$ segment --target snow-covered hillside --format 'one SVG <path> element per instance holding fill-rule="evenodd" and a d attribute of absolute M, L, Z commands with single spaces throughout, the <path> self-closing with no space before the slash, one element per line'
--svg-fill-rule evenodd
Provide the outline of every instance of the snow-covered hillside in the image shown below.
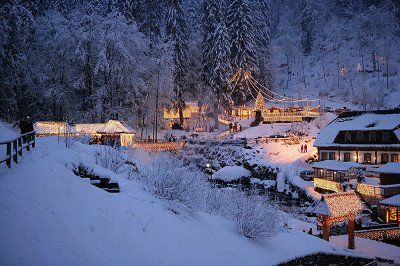
<path fill-rule="evenodd" d="M 36 150 L 24 155 L 20 163 L 11 170 L 2 167 L 0 182 L 0 255 L 0 264 L 5 265 L 38 264 L 45 265 L 64 264 L 98 264 L 102 265 L 119 264 L 153 265 L 168 264 L 180 265 L 195 264 L 227 264 L 231 265 L 256 264 L 274 264 L 294 257 L 321 251 L 325 252 L 352 253 L 329 243 L 301 232 L 290 231 L 282 233 L 266 242 L 254 242 L 238 234 L 231 222 L 221 217 L 200 212 L 192 213 L 182 212 L 177 214 L 171 210 L 166 202 L 156 198 L 143 190 L 142 185 L 95 165 L 90 152 L 93 147 L 80 144 L 73 149 L 66 149 L 54 139 L 46 139 L 40 138 Z M 80 162 L 93 166 L 97 172 L 110 176 L 120 184 L 121 193 L 110 194 L 94 186 L 72 173 L 71 166 Z"/>

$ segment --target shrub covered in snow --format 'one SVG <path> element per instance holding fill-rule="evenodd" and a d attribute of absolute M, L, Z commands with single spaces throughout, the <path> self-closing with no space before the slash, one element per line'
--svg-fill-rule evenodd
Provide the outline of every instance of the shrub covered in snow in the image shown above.
<path fill-rule="evenodd" d="M 248 170 L 241 166 L 225 166 L 212 175 L 213 180 L 225 183 L 235 183 L 247 180 L 248 181 L 249 181 L 251 176 L 251 172 Z"/>
<path fill-rule="evenodd" d="M 126 161 L 124 157 L 124 155 L 121 149 L 119 148 L 114 148 L 106 146 L 101 145 L 96 148 L 96 149 L 94 153 L 95 163 L 99 165 L 116 173 L 120 173 L 124 170 L 124 166 Z"/>
<path fill-rule="evenodd" d="M 148 190 L 158 197 L 162 198 L 175 203 L 183 204 L 191 209 L 198 209 L 202 204 L 204 196 L 208 187 L 206 180 L 206 176 L 201 172 L 197 170 L 186 166 L 178 159 L 164 155 L 160 155 L 153 161 L 145 165 L 141 165 L 139 168 L 141 182 L 142 180 Z"/>
<path fill-rule="evenodd" d="M 262 239 L 274 236 L 282 230 L 284 226 L 284 219 L 270 203 L 260 196 L 247 196 L 242 193 L 238 193 L 233 202 L 232 214 L 231 214 L 238 232 L 244 236 L 253 239 Z"/>

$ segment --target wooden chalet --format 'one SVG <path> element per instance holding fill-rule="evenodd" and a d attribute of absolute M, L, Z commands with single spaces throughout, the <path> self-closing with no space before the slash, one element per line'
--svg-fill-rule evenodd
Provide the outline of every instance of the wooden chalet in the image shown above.
<path fill-rule="evenodd" d="M 362 112 L 345 112 L 320 131 L 313 146 L 318 148 L 318 156 L 320 161 L 327 160 L 333 160 L 366 164 L 384 164 L 390 162 L 399 162 L 400 150 L 400 109 L 393 109 L 393 110 Z"/>
<path fill-rule="evenodd" d="M 117 120 L 110 120 L 106 123 L 84 124 L 70 124 L 65 122 L 43 121 L 36 122 L 34 125 L 34 130 L 36 131 L 36 135 L 40 137 L 45 136 L 73 136 L 88 137 L 91 139 L 91 143 L 127 146 L 131 146 L 135 138 L 135 131 Z"/>
<path fill-rule="evenodd" d="M 400 227 L 400 194 L 388 198 L 381 201 L 380 200 L 379 207 L 380 211 L 386 223 L 397 223 Z"/>

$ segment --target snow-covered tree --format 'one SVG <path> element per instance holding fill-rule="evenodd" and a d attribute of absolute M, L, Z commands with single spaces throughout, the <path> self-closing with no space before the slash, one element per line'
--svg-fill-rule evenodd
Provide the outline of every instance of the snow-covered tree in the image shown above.
<path fill-rule="evenodd" d="M 182 4 L 182 0 L 170 0 L 166 21 L 166 32 L 169 40 L 173 46 L 174 66 L 175 64 L 174 75 L 174 89 L 176 96 L 176 105 L 179 112 L 180 122 L 183 126 L 184 121 L 183 114 L 183 110 L 185 105 L 184 96 L 186 86 L 187 82 L 186 78 L 187 62 L 187 56 L 188 40 L 186 24 L 186 20 Z"/>
<path fill-rule="evenodd" d="M 256 48 L 259 73 L 258 73 L 257 77 L 261 83 L 271 88 L 273 84 L 272 68 L 271 43 L 271 23 L 270 14 L 271 16 L 270 1 L 268 0 L 256 0 L 250 2 L 250 4 L 253 22 L 255 35 L 255 42 Z"/>
<path fill-rule="evenodd" d="M 232 67 L 235 71 L 240 68 L 244 69 L 248 71 L 256 71 L 256 63 L 255 40 L 254 32 L 253 23 L 252 19 L 250 15 L 250 9 L 247 0 L 232 0 L 228 8 L 227 21 L 229 32 L 231 44 L 231 59 Z"/>
<path fill-rule="evenodd" d="M 247 0 L 232 0 L 228 8 L 227 21 L 231 46 L 230 48 L 232 72 L 242 69 L 254 73 L 258 73 L 255 42 L 254 27 L 250 11 L 249 5 Z M 247 101 L 249 94 L 248 90 L 244 88 L 244 84 L 240 82 L 236 84 L 233 96 L 235 103 L 242 103 Z"/>
<path fill-rule="evenodd" d="M 301 28 L 303 32 L 302 37 L 302 42 L 303 52 L 308 55 L 311 51 L 313 46 L 314 36 L 314 32 L 316 16 L 316 12 L 315 8 L 313 4 L 313 0 L 303 0 L 302 4 L 301 21 Z"/>
<path fill-rule="evenodd" d="M 0 58 L 0 116 L 4 119 L 11 121 L 17 121 L 25 116 L 37 113 L 35 102 L 38 95 L 32 85 L 32 74 L 30 65 L 32 57 L 30 50 L 35 44 L 34 40 L 35 34 L 35 21 L 30 11 L 18 2 L 13 1 L 0 7 L 0 18 L 1 16 L 0 33 L 1 39 Z"/>
<path fill-rule="evenodd" d="M 211 68 L 209 83 L 214 93 L 214 103 L 213 107 L 214 111 L 214 127 L 218 128 L 219 123 L 218 118 L 220 106 L 228 107 L 230 103 L 230 97 L 229 93 L 230 87 L 229 76 L 231 73 L 231 68 L 229 60 L 230 56 L 229 41 L 228 30 L 225 23 L 225 15 L 222 3 L 217 1 L 216 6 L 215 28 L 212 37 L 212 46 L 208 58 Z"/>

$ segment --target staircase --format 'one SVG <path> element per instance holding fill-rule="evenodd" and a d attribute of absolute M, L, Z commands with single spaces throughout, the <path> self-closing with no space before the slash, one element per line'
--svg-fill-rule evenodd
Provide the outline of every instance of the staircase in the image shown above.
<path fill-rule="evenodd" d="M 89 181 L 91 184 L 107 192 L 112 193 L 118 193 L 120 192 L 119 185 L 117 182 L 111 180 L 110 178 L 106 177 L 101 177 L 95 174 L 91 171 L 84 167 L 83 165 L 79 165 L 79 166 L 74 168 L 73 170 L 74 174 Z"/>

